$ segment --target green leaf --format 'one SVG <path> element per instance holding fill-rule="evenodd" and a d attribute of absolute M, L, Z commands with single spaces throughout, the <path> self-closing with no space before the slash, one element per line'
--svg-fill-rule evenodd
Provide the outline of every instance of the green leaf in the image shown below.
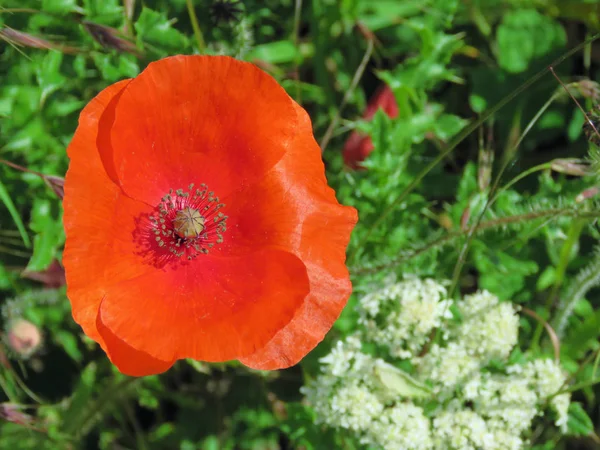
<path fill-rule="evenodd" d="M 31 242 L 29 237 L 25 229 L 25 227 L 17 210 L 5 186 L 0 179 L 0 198 L 9 212 L 17 228 L 25 246 L 29 249 L 31 246 Z"/>
<path fill-rule="evenodd" d="M 60 68 L 63 58 L 63 54 L 56 51 L 50 51 L 42 60 L 36 68 L 36 77 L 39 85 L 42 90 L 41 95 L 41 102 L 44 103 L 48 96 L 62 87 L 66 83 L 66 79 L 60 72 Z"/>
<path fill-rule="evenodd" d="M 591 419 L 580 403 L 572 403 L 569 405 L 567 426 L 568 428 L 568 434 L 576 436 L 587 436 L 594 433 L 594 425 Z"/>
<path fill-rule="evenodd" d="M 46 199 L 34 199 L 30 228 L 37 233 L 34 238 L 34 249 L 32 257 L 27 266 L 27 270 L 32 271 L 41 271 L 47 268 L 54 258 L 58 250 L 64 240 L 64 232 L 60 216 L 60 214 L 53 211 L 52 202 Z"/>
<path fill-rule="evenodd" d="M 379 362 L 374 369 L 374 374 L 384 387 L 398 395 L 409 398 L 428 398 L 432 396 L 432 391 L 424 384 L 414 379 L 407 373 L 385 362 Z"/>
<path fill-rule="evenodd" d="M 498 63 L 508 72 L 517 73 L 525 71 L 533 60 L 548 54 L 553 50 L 566 45 L 566 34 L 561 24 L 549 17 L 533 9 L 525 9 L 506 13 L 497 31 Z"/>
<path fill-rule="evenodd" d="M 562 351 L 568 354 L 572 357 L 582 357 L 593 346 L 595 346 L 600 335 L 600 308 L 592 314 L 586 317 L 584 321 L 572 327 L 572 331 L 570 331 L 565 339 L 561 342 L 562 346 Z"/>
<path fill-rule="evenodd" d="M 68 434 L 72 434 L 78 432 L 83 419 L 88 411 L 92 399 L 97 376 L 97 366 L 93 361 L 82 370 L 78 385 L 75 390 L 68 403 L 67 409 L 63 415 L 63 431 Z"/>
<path fill-rule="evenodd" d="M 114 82 L 124 78 L 131 78 L 137 76 L 139 72 L 139 66 L 133 55 L 115 54 L 107 54 L 95 53 L 92 55 L 94 62 L 101 72 L 103 79 L 110 82 Z"/>
<path fill-rule="evenodd" d="M 70 332 L 63 330 L 58 330 L 53 333 L 54 339 L 65 351 L 74 361 L 81 362 L 83 357 L 78 345 L 78 339 Z"/>
<path fill-rule="evenodd" d="M 543 291 L 549 288 L 555 282 L 555 278 L 556 270 L 554 266 L 547 266 L 545 270 L 541 273 L 536 283 L 536 288 L 538 292 Z"/>
<path fill-rule="evenodd" d="M 357 17 L 372 31 L 375 31 L 398 24 L 398 18 L 401 17 L 404 19 L 416 15 L 422 11 L 422 3 L 418 0 L 405 0 L 400 2 L 396 0 L 377 0 L 379 1 L 367 2 L 363 1 L 359 3 L 358 8 L 359 8 Z"/>
<path fill-rule="evenodd" d="M 495 294 L 502 299 L 510 299 L 525 286 L 525 278 L 538 272 L 538 266 L 536 262 L 516 257 L 506 252 L 490 248 L 482 242 L 473 242 L 473 255 L 476 266 L 480 274 L 479 284 L 480 288 L 486 289 Z"/>
<path fill-rule="evenodd" d="M 180 52 L 189 45 L 189 41 L 187 37 L 176 29 L 172 27 L 172 21 L 168 19 L 165 13 L 154 11 L 148 8 L 144 7 L 139 17 L 134 26 L 137 32 L 138 38 L 145 42 L 156 46 L 160 49 L 169 50 Z"/>
<path fill-rule="evenodd" d="M 42 10 L 47 13 L 64 14 L 72 12 L 77 9 L 76 0 L 42 0 Z"/>
<path fill-rule="evenodd" d="M 280 64 L 289 63 L 295 61 L 300 55 L 295 45 L 290 40 L 282 40 L 256 46 L 246 55 L 246 59 L 250 61 L 258 59 L 273 64 Z"/>
<path fill-rule="evenodd" d="M 438 117 L 433 126 L 434 132 L 437 137 L 443 141 L 447 142 L 454 136 L 460 132 L 466 125 L 468 121 L 458 116 L 451 114 L 443 114 Z"/>

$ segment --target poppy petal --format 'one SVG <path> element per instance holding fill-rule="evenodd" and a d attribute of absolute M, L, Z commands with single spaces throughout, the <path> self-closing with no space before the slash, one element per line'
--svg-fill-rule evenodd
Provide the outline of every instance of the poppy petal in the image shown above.
<path fill-rule="evenodd" d="M 67 294 L 70 300 L 74 319 L 91 339 L 97 341 L 123 373 L 132 375 L 152 373 L 159 373 L 169 368 L 173 363 L 158 360 L 124 345 L 118 346 L 116 341 L 109 336 L 107 341 L 102 337 L 97 328 L 96 319 L 102 296 L 101 287 L 104 282 L 103 273 L 107 262 L 103 254 L 97 250 L 104 248 L 114 234 L 112 219 L 113 210 L 122 198 L 120 187 L 112 182 L 110 176 L 105 172 L 97 144 L 98 127 L 108 109 L 114 109 L 114 101 L 130 80 L 124 80 L 105 89 L 86 106 L 80 115 L 79 126 L 67 150 L 71 161 L 65 180 L 64 215 L 64 223 L 67 239 L 63 256 L 67 281 Z"/>
<path fill-rule="evenodd" d="M 108 128 L 111 138 L 114 163 L 121 186 L 127 195 L 155 206 L 169 190 L 184 188 L 190 183 L 204 183 L 221 198 L 242 186 L 251 184 L 260 178 L 281 159 L 291 142 L 296 131 L 296 113 L 291 99 L 273 78 L 253 65 L 229 57 L 175 56 L 151 64 L 126 87 L 119 100 L 113 125 Z"/>
<path fill-rule="evenodd" d="M 163 373 L 171 367 L 175 361 L 163 361 L 150 356 L 146 353 L 135 349 L 116 336 L 99 320 L 99 314 L 96 326 L 103 338 L 104 344 L 103 348 L 107 354 L 111 362 L 118 368 L 121 373 L 131 376 L 143 376 Z"/>
<path fill-rule="evenodd" d="M 100 338 L 95 323 L 100 298 L 89 302 L 85 293 L 90 287 L 90 273 L 99 275 L 101 271 L 97 264 L 101 261 L 94 249 L 104 247 L 112 215 L 112 210 L 120 194 L 120 188 L 112 182 L 105 171 L 96 145 L 98 124 L 102 115 L 113 98 L 119 94 L 130 80 L 124 80 L 105 89 L 88 104 L 81 113 L 77 130 L 67 150 L 71 162 L 65 178 L 64 216 L 63 221 L 67 238 L 63 258 L 67 282 L 67 293 L 72 305 L 72 311 L 75 321 L 81 325 L 85 333 L 97 342 Z M 81 217 L 89 219 L 82 222 Z"/>
<path fill-rule="evenodd" d="M 290 366 L 296 363 L 321 341 L 341 312 L 351 292 L 351 284 L 345 263 L 345 251 L 351 231 L 357 220 L 356 209 L 339 205 L 332 189 L 327 186 L 323 164 L 320 159 L 320 148 L 313 138 L 310 119 L 304 110 L 297 106 L 297 111 L 300 118 L 299 131 L 291 149 L 260 183 L 223 201 L 228 204 L 230 219 L 228 233 L 221 251 L 226 254 L 247 250 L 257 245 L 284 249 L 294 253 L 303 260 L 307 268 L 310 285 L 310 292 L 301 308 L 297 311 L 292 322 L 276 334 L 268 344 L 253 354 L 240 360 L 243 364 L 260 369 L 276 369 Z"/>
<path fill-rule="evenodd" d="M 184 358 L 191 358 L 207 361 L 224 361 L 248 355 L 264 345 L 291 320 L 304 301 L 309 290 L 306 268 L 300 259 L 289 253 L 276 250 L 264 250 L 241 257 L 218 258 L 206 255 L 174 268 L 169 266 L 159 270 L 154 269 L 136 278 L 118 283 L 107 288 L 99 310 L 99 320 L 115 335 L 133 347 L 163 361 Z"/>

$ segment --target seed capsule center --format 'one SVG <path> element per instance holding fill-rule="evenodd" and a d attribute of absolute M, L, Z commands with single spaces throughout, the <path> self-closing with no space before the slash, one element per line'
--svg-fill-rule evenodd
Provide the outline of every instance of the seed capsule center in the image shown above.
<path fill-rule="evenodd" d="M 200 237 L 205 228 L 205 218 L 201 215 L 199 211 L 190 207 L 185 207 L 177 212 L 172 222 L 174 231 L 180 238 L 187 239 L 194 239 Z"/>

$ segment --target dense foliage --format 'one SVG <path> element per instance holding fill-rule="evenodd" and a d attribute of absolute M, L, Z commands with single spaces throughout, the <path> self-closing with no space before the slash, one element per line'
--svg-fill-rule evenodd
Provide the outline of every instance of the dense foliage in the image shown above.
<path fill-rule="evenodd" d="M 598 47 L 591 38 L 600 25 L 600 0 L 426 0 L 246 0 L 145 0 L 0 0 L 0 288 L 3 335 L 0 357 L 0 448 L 47 449 L 342 448 L 521 448 L 521 444 L 540 449 L 598 448 L 600 359 L 600 262 L 597 195 L 600 158 L 595 108 L 600 97 Z M 322 145 L 328 178 L 341 203 L 358 208 L 360 218 L 347 253 L 355 291 L 342 315 L 323 343 L 297 366 L 278 372 L 254 372 L 237 363 L 217 364 L 182 360 L 164 375 L 139 378 L 123 377 L 72 321 L 60 261 L 64 242 L 61 201 L 62 180 L 68 164 L 65 150 L 76 128 L 78 113 L 106 85 L 137 75 L 149 62 L 171 54 L 228 54 L 255 63 L 274 76 L 311 115 L 317 141 Z M 341 153 L 351 131 L 370 137 L 374 148 L 358 170 L 349 169 Z M 381 108 L 368 120 L 361 119 L 370 98 L 384 82 L 392 90 L 399 113 L 392 118 Z M 506 403 L 508 388 L 520 388 L 519 402 L 504 414 L 492 413 L 492 397 Z M 523 429 L 508 426 L 510 414 L 526 414 L 529 426 Z M 471 371 L 448 381 L 452 371 L 468 363 Z M 491 443 L 476 435 L 499 432 Z M 470 313 L 497 311 L 472 320 Z M 371 364 L 366 373 L 358 360 Z"/>

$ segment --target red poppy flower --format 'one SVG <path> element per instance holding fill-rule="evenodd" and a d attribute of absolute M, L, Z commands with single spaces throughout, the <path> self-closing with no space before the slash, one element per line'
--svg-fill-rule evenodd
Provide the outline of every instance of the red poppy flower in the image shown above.
<path fill-rule="evenodd" d="M 343 155 L 346 165 L 353 169 L 361 169 L 360 163 L 366 159 L 369 154 L 373 151 L 374 147 L 371 137 L 362 135 L 358 131 L 353 131 L 346 142 L 343 151 Z M 363 117 L 367 121 L 372 119 L 376 112 L 380 108 L 392 119 L 397 117 L 399 112 L 393 91 L 385 84 L 380 87 L 369 101 Z"/>
<path fill-rule="evenodd" d="M 86 334 L 100 344 L 114 364 L 125 374 L 140 375 L 163 372 L 181 357 L 209 361 L 240 360 L 249 367 L 274 370 L 295 364 L 320 342 L 342 310 L 352 289 L 345 264 L 345 249 L 357 218 L 355 209 L 341 206 L 327 184 L 318 146 L 314 140 L 309 116 L 272 78 L 253 65 L 226 57 L 176 56 L 153 63 L 135 79 L 118 82 L 101 92 L 81 113 L 79 126 L 68 149 L 70 164 L 65 182 L 64 221 L 67 239 L 63 258 L 73 315 Z"/>

